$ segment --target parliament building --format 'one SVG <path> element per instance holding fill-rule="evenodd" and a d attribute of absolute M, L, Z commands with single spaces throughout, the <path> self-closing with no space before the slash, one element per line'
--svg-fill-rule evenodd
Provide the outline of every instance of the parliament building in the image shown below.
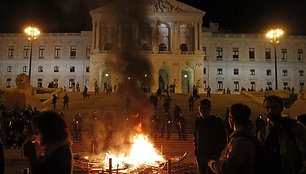
<path fill-rule="evenodd" d="M 36 87 L 48 87 L 49 82 L 57 82 L 59 87 L 68 89 L 72 88 L 72 84 L 79 83 L 82 90 L 85 85 L 92 91 L 96 82 L 102 88 L 104 84 L 118 85 L 123 77 L 110 65 L 115 56 L 116 49 L 124 47 L 128 44 L 120 42 L 128 36 L 131 45 L 137 45 L 140 54 L 145 56 L 150 62 L 152 66 L 152 82 L 148 87 L 155 92 L 159 87 L 164 89 L 171 85 L 175 85 L 175 93 L 191 93 L 194 85 L 203 93 L 209 85 L 212 93 L 220 93 L 228 89 L 233 93 L 239 93 L 243 88 L 257 91 L 268 88 L 275 89 L 276 80 L 279 89 L 293 87 L 297 91 L 305 89 L 306 77 L 306 60 L 303 55 L 306 50 L 306 36 L 294 36 L 284 35 L 278 44 L 273 44 L 265 37 L 265 33 L 235 33 L 218 31 L 218 23 L 210 23 L 210 27 L 203 27 L 202 22 L 205 12 L 175 0 L 150 0 L 147 6 L 148 21 L 147 30 L 136 23 L 130 26 L 122 25 L 114 20 L 107 4 L 89 12 L 92 18 L 92 31 L 83 31 L 79 33 L 42 33 L 31 45 L 24 33 L 0 33 L 0 88 L 16 88 L 15 80 L 17 76 L 22 73 L 28 74 L 31 60 L 31 84 Z M 275 74 L 277 70 L 277 81 Z"/>

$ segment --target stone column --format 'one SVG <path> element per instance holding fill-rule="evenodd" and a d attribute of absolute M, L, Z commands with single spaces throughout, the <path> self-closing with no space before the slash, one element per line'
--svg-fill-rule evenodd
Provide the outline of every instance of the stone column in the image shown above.
<path fill-rule="evenodd" d="M 192 24 L 194 31 L 193 37 L 194 41 L 194 50 L 195 52 L 199 50 L 199 47 L 198 40 L 199 42 L 198 38 L 199 40 L 198 35 L 199 37 L 198 28 L 198 23 L 194 23 Z"/>
<path fill-rule="evenodd" d="M 202 22 L 200 22 L 202 21 L 198 22 L 198 26 L 199 30 L 198 28 L 198 34 L 199 32 L 198 37 L 199 49 L 201 52 L 202 48 Z"/>

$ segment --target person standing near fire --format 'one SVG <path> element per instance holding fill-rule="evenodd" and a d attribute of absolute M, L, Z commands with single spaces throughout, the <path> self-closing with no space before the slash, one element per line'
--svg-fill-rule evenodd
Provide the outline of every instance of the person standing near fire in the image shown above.
<path fill-rule="evenodd" d="M 39 114 L 32 119 L 32 128 L 35 135 L 35 140 L 44 151 L 39 158 L 39 161 L 34 174 L 72 174 L 72 158 L 71 141 L 69 138 L 68 128 L 67 124 L 61 116 L 57 113 L 53 111 L 44 111 Z"/>
<path fill-rule="evenodd" d="M 223 124 L 223 120 L 216 116 L 210 114 L 211 110 L 211 103 L 209 99 L 204 99 L 200 101 L 198 109 L 199 113 L 195 121 L 194 133 L 194 137 L 195 155 L 198 165 L 199 173 L 202 174 L 213 174 L 212 170 L 208 168 L 207 164 L 208 164 L 209 160 L 214 159 L 218 159 L 220 155 L 226 144 L 226 133 L 225 128 Z"/>

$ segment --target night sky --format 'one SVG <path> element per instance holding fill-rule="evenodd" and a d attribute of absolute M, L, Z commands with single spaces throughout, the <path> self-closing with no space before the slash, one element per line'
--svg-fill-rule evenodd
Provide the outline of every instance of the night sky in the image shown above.
<path fill-rule="evenodd" d="M 209 21 L 218 22 L 224 31 L 251 33 L 259 33 L 267 31 L 270 28 L 275 26 L 282 27 L 288 34 L 297 35 L 306 35 L 306 0 L 295 0 L 293 1 L 285 0 L 213 0 L 178 0 L 206 12 L 204 19 L 204 25 L 207 26 Z M 90 10 L 98 7 L 106 2 L 112 0 L 1 0 L 0 5 L 0 32 L 21 32 L 25 25 L 32 23 L 38 26 L 44 32 L 79 32 L 83 30 L 91 30 L 91 19 L 89 13 Z"/>

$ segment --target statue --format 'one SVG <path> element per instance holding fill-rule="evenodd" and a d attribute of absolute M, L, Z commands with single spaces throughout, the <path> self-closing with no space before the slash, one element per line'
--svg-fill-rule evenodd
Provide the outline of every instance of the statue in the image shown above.
<path fill-rule="evenodd" d="M 9 108 L 21 109 L 22 110 L 31 105 L 33 108 L 36 107 L 39 109 L 43 108 L 42 107 L 42 103 L 39 98 L 35 95 L 36 91 L 35 87 L 31 86 L 30 83 L 28 75 L 27 75 L 23 73 L 16 76 L 16 83 L 17 89 L 9 89 L 5 90 L 4 101 L 4 105 Z"/>

